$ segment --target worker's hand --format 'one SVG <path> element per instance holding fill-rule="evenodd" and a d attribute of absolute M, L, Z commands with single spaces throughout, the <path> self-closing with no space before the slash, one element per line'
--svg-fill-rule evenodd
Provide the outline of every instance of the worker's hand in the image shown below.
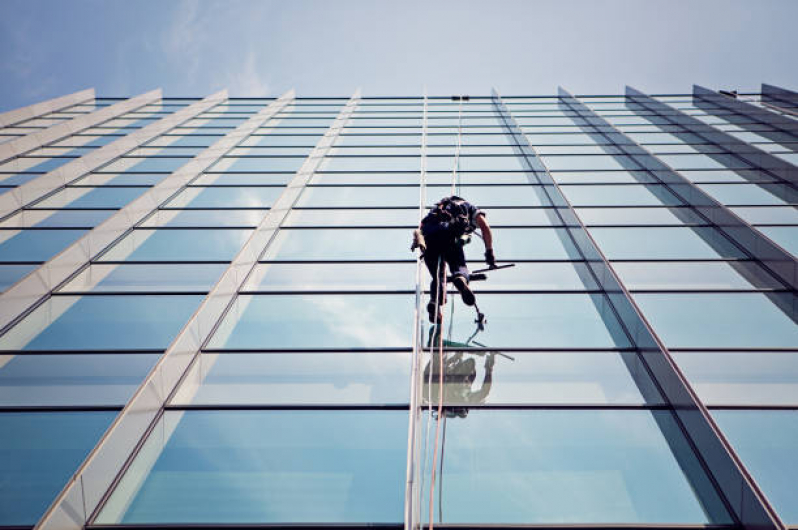
<path fill-rule="evenodd" d="M 422 255 L 426 250 L 426 246 L 424 237 L 420 230 L 418 229 L 413 231 L 413 242 L 410 248 L 411 251 L 413 251 L 417 248 L 420 248 Z"/>
<path fill-rule="evenodd" d="M 486 250 L 484 254 L 485 258 L 485 262 L 491 269 L 496 268 L 496 262 L 495 257 L 493 251 L 493 249 L 486 249 Z"/>
<path fill-rule="evenodd" d="M 495 354 L 493 352 L 486 354 L 485 365 L 485 369 L 489 371 L 490 370 L 492 369 L 495 363 Z"/>

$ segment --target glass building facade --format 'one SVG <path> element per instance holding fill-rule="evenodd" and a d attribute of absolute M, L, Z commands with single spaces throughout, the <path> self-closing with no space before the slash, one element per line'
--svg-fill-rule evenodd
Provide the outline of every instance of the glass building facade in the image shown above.
<path fill-rule="evenodd" d="M 130 98 L 99 98 L 88 90 L 0 115 L 0 528 L 59 529 L 259 527 L 656 528 L 798 528 L 798 93 L 765 84 L 759 93 L 735 94 L 694 87 L 690 94 L 649 95 L 629 87 L 620 95 L 499 96 L 397 97 L 301 98 L 291 91 L 278 98 L 233 99 L 224 91 L 202 98 L 166 98 L 158 90 Z M 432 203 L 456 193 L 487 212 L 499 265 L 515 264 L 472 283 L 486 325 L 452 292 L 438 330 L 426 319 L 429 275 L 410 247 L 412 231 Z M 483 243 L 477 238 L 464 248 L 472 270 L 482 268 Z"/>

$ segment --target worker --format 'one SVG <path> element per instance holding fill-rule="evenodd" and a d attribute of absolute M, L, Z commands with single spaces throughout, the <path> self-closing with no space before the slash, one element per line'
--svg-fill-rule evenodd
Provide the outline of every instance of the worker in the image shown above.
<path fill-rule="evenodd" d="M 446 303 L 446 265 L 452 277 L 452 282 L 460 293 L 465 304 L 472 307 L 475 303 L 475 296 L 469 286 L 469 272 L 467 267 L 463 248 L 476 228 L 480 229 L 485 249 L 484 255 L 486 264 L 491 268 L 496 267 L 492 243 L 492 235 L 484 212 L 460 197 L 455 195 L 441 199 L 436 203 L 422 220 L 418 229 L 414 231 L 414 240 L 411 249 L 420 248 L 427 267 L 432 277 L 430 288 L 430 301 L 427 306 L 430 322 L 437 323 L 441 318 L 441 307 Z"/>

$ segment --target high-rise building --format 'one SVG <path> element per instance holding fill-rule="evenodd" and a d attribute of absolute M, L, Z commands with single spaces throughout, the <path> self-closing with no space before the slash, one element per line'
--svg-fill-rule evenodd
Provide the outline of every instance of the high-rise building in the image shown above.
<path fill-rule="evenodd" d="M 718 92 L 695 86 L 691 94 L 649 95 L 628 87 L 623 95 L 500 96 L 300 98 L 230 98 L 225 91 L 203 98 L 164 98 L 159 90 L 128 98 L 98 98 L 90 89 L 0 116 L 0 527 L 70 530 L 124 528 L 292 527 L 625 528 L 798 528 L 798 267 L 798 93 L 764 84 L 759 93 Z M 472 282 L 484 326 L 453 290 L 443 310 L 440 332 L 427 321 L 427 269 L 409 249 L 413 230 L 432 203 L 459 194 L 487 213 L 499 265 L 514 264 Z M 472 270 L 482 268 L 483 243 L 476 237 L 464 248 Z"/>

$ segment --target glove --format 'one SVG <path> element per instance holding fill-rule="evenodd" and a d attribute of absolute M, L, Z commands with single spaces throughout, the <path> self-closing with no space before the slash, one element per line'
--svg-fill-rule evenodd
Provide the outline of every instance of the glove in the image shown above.
<path fill-rule="evenodd" d="M 496 261 L 494 256 L 493 249 L 487 249 L 484 254 L 485 258 L 485 263 L 491 268 L 496 268 Z"/>
<path fill-rule="evenodd" d="M 411 251 L 413 251 L 417 248 L 420 248 L 422 255 L 426 250 L 426 246 L 425 239 L 423 235 L 420 230 L 417 229 L 413 231 L 413 242 L 410 248 Z"/>

